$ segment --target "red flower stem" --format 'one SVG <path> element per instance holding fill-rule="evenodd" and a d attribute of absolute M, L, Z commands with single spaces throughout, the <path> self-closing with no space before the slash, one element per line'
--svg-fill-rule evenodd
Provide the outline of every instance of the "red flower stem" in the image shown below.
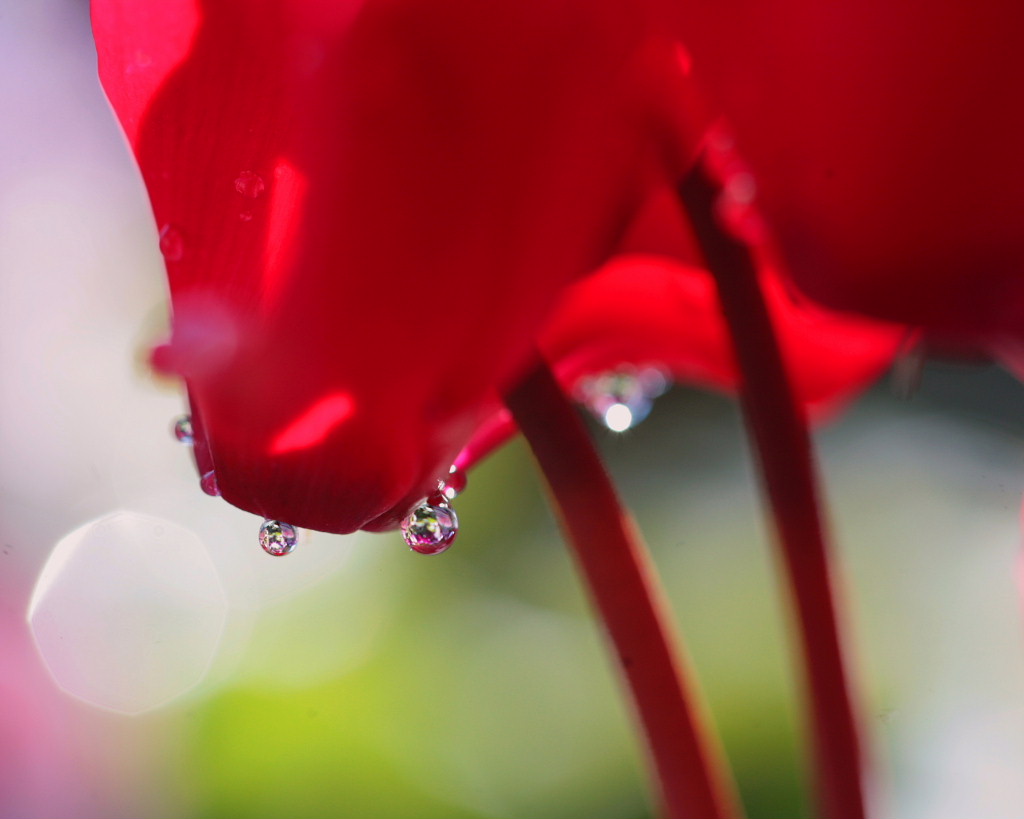
<path fill-rule="evenodd" d="M 569 403 L 548 366 L 542 362 L 506 396 L 506 402 L 534 454 L 550 488 L 578 566 L 616 652 L 646 738 L 648 750 L 660 789 L 667 819 L 724 819 L 738 815 L 738 802 L 719 747 L 708 730 L 704 710 L 697 705 L 696 688 L 690 681 L 686 659 L 675 652 L 667 609 L 646 550 L 628 513 L 624 510 L 575 408 Z"/>
<path fill-rule="evenodd" d="M 812 448 L 804 414 L 797 405 L 759 282 L 751 250 L 722 227 L 715 214 L 721 188 L 704 166 L 699 164 L 684 180 L 678 189 L 706 262 L 715 279 L 741 376 L 741 395 L 747 422 L 759 457 L 761 473 L 773 514 L 800 632 L 806 686 L 809 690 L 816 783 L 823 815 L 829 819 L 861 819 L 865 815 L 860 744 L 851 691 L 844 660 L 826 538 L 820 510 Z"/>

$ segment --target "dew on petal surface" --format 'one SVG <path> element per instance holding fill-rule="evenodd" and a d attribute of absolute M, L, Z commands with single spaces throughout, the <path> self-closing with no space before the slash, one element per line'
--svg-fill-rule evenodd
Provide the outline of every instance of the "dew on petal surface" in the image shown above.
<path fill-rule="evenodd" d="M 200 482 L 200 486 L 203 492 L 209 496 L 218 497 L 221 495 L 216 476 L 215 471 L 211 470 L 202 475 Z"/>
<path fill-rule="evenodd" d="M 182 415 L 176 419 L 173 425 L 173 434 L 176 440 L 181 443 L 187 445 L 194 445 L 194 431 L 190 415 Z"/>
<path fill-rule="evenodd" d="M 170 224 L 166 224 L 161 228 L 159 236 L 159 248 L 166 261 L 173 262 L 181 261 L 185 253 L 185 244 L 184 239 L 179 229 Z"/>
<path fill-rule="evenodd" d="M 275 520 L 266 520 L 260 527 L 259 536 L 260 544 L 264 551 L 273 556 L 283 556 L 291 553 L 297 544 L 298 536 L 295 527 L 290 524 Z"/>
<path fill-rule="evenodd" d="M 405 542 L 412 550 L 425 555 L 439 554 L 450 548 L 458 532 L 458 520 L 454 511 L 449 506 L 436 503 L 423 503 L 402 523 L 402 531 Z"/>
<path fill-rule="evenodd" d="M 234 187 L 236 192 L 241 195 L 251 199 L 255 199 L 261 196 L 264 192 L 266 188 L 266 184 L 263 178 L 258 174 L 252 171 L 244 171 L 234 180 Z"/>

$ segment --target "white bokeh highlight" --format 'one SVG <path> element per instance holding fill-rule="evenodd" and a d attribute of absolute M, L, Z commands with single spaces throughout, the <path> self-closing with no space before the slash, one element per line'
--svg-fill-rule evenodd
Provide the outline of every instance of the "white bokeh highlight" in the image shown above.
<path fill-rule="evenodd" d="M 117 511 L 74 530 L 57 544 L 38 579 L 27 614 L 36 646 L 55 681 L 66 692 L 93 705 L 127 714 L 138 714 L 167 704 L 201 682 L 218 650 L 227 615 L 227 599 L 215 567 L 201 539 L 193 531 L 173 521 L 130 511 Z"/>

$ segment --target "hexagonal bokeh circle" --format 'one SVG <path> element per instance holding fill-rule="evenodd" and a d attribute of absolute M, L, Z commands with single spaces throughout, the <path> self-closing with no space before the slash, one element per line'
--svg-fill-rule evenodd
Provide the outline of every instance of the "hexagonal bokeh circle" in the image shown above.
<path fill-rule="evenodd" d="M 226 620 L 227 604 L 224 589 L 204 544 L 194 532 L 175 522 L 123 509 L 81 526 L 59 541 L 39 576 L 28 610 L 28 621 L 38 649 L 55 682 L 67 693 L 93 705 L 126 714 L 136 714 L 162 706 L 202 681 L 217 651 Z"/>

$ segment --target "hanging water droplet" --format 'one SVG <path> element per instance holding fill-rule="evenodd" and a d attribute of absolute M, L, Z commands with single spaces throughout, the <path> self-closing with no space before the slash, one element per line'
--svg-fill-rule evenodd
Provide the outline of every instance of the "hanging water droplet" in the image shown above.
<path fill-rule="evenodd" d="M 166 261 L 173 262 L 178 262 L 184 257 L 185 245 L 183 237 L 179 229 L 170 224 L 166 224 L 160 229 L 159 240 L 159 248 Z"/>
<path fill-rule="evenodd" d="M 297 543 L 298 537 L 296 529 L 290 524 L 275 520 L 265 520 L 260 528 L 259 535 L 260 544 L 264 551 L 273 556 L 282 556 L 292 553 Z"/>
<path fill-rule="evenodd" d="M 447 476 L 443 480 L 439 482 L 439 492 L 447 502 L 453 500 L 457 497 L 465 490 L 467 483 L 467 478 L 465 472 L 452 465 Z"/>
<path fill-rule="evenodd" d="M 211 470 L 202 475 L 200 482 L 200 486 L 203 492 L 209 496 L 218 497 L 221 495 L 215 472 Z"/>
<path fill-rule="evenodd" d="M 242 171 L 234 182 L 235 191 L 239 194 L 248 198 L 255 199 L 262 195 L 266 188 L 266 184 L 263 178 L 258 174 L 252 171 Z"/>
<path fill-rule="evenodd" d="M 183 444 L 188 445 L 194 444 L 194 432 L 190 415 L 182 415 L 176 419 L 173 425 L 173 433 L 176 440 Z"/>
<path fill-rule="evenodd" d="M 666 391 L 668 384 L 665 374 L 657 367 L 636 368 L 626 367 L 583 379 L 577 387 L 577 397 L 609 430 L 621 432 L 634 427 L 646 418 L 652 408 L 654 399 Z"/>
<path fill-rule="evenodd" d="M 403 537 L 409 547 L 420 554 L 431 555 L 439 554 L 447 550 L 452 544 L 458 532 L 458 520 L 454 511 L 446 504 L 434 502 L 421 504 L 402 524 Z"/>

